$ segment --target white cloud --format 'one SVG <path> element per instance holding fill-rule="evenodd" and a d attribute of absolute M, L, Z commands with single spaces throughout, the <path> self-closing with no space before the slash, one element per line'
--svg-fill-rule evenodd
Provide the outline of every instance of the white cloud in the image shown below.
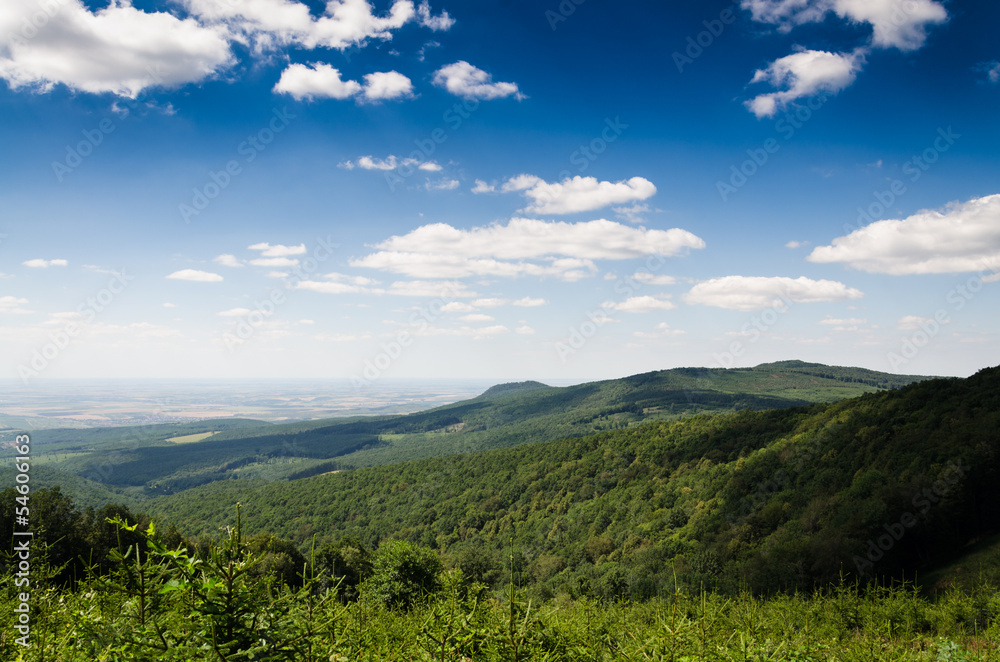
<path fill-rule="evenodd" d="M 464 315 L 459 318 L 463 321 L 473 323 L 494 321 L 496 319 L 489 315 L 479 313 L 470 314 Z"/>
<path fill-rule="evenodd" d="M 645 285 L 654 285 L 659 286 L 672 285 L 676 283 L 676 279 L 674 277 L 667 275 L 662 275 L 658 276 L 647 272 L 637 272 L 631 276 L 632 279 Z"/>
<path fill-rule="evenodd" d="M 248 249 L 260 251 L 263 257 L 285 257 L 305 254 L 307 251 L 305 244 L 301 244 L 297 246 L 289 246 L 278 244 L 273 246 L 266 242 L 261 242 L 248 247 Z"/>
<path fill-rule="evenodd" d="M 786 242 L 785 247 L 789 249 L 797 249 L 806 246 L 811 242 L 806 242 L 794 240 Z"/>
<path fill-rule="evenodd" d="M 0 297 L 0 314 L 8 315 L 17 314 L 29 314 L 35 312 L 21 307 L 25 304 L 29 303 L 28 299 L 6 295 Z"/>
<path fill-rule="evenodd" d="M 197 282 L 219 282 L 223 281 L 223 276 L 214 273 L 191 269 L 183 269 L 170 274 L 165 278 L 170 279 Z"/>
<path fill-rule="evenodd" d="M 434 85 L 445 89 L 454 95 L 468 99 L 488 100 L 513 96 L 519 100 L 526 98 L 515 83 L 499 82 L 493 82 L 490 74 L 464 61 L 459 61 L 441 68 L 435 74 L 433 80 Z"/>
<path fill-rule="evenodd" d="M 867 23 L 873 30 L 871 42 L 873 46 L 885 48 L 894 47 L 904 51 L 915 50 L 925 43 L 927 26 L 945 22 L 949 15 L 941 4 L 932 0 L 743 0 L 742 6 L 751 11 L 754 20 L 779 25 L 779 30 L 788 31 L 795 26 L 824 20 L 826 14 L 832 11 L 839 17 L 853 23 Z"/>
<path fill-rule="evenodd" d="M 503 306 L 508 304 L 508 300 L 500 298 L 481 298 L 473 301 L 472 305 L 482 308 L 491 308 Z"/>
<path fill-rule="evenodd" d="M 634 224 L 639 224 L 646 220 L 642 217 L 652 211 L 648 204 L 635 203 L 629 206 L 619 207 L 612 207 L 618 217 L 622 218 L 628 222 Z"/>
<path fill-rule="evenodd" d="M 177 308 L 177 305 L 169 302 L 162 303 L 162 307 L 170 309 L 175 308 Z"/>
<path fill-rule="evenodd" d="M 647 313 L 657 311 L 662 311 L 671 310 L 676 308 L 676 304 L 663 297 L 646 296 L 641 296 L 631 297 L 621 302 L 606 302 L 601 306 L 606 309 L 629 313 Z"/>
<path fill-rule="evenodd" d="M 495 184 L 490 184 L 484 181 L 485 180 L 475 179 L 473 188 L 470 190 L 474 194 L 478 194 L 495 193 L 497 189 Z"/>
<path fill-rule="evenodd" d="M 521 335 L 531 335 L 535 333 L 535 330 L 531 327 L 527 325 L 523 325 L 515 328 L 515 333 Z"/>
<path fill-rule="evenodd" d="M 408 77 L 395 71 L 373 73 L 364 75 L 364 97 L 370 101 L 391 100 L 413 97 L 413 83 Z"/>
<path fill-rule="evenodd" d="M 910 315 L 901 318 L 897 323 L 897 328 L 900 330 L 918 330 L 927 325 L 938 325 L 937 321 L 931 318 L 927 318 Z"/>
<path fill-rule="evenodd" d="M 441 311 L 447 313 L 470 313 L 476 310 L 475 306 L 462 302 L 449 302 L 441 307 Z"/>
<path fill-rule="evenodd" d="M 843 327 L 850 326 L 857 326 L 867 324 L 868 320 L 865 318 L 836 318 L 828 317 L 816 323 L 818 324 Z"/>
<path fill-rule="evenodd" d="M 864 297 L 863 293 L 839 282 L 826 280 L 813 280 L 808 278 L 727 276 L 698 283 L 683 297 L 688 304 L 699 304 L 741 311 L 751 311 L 769 308 L 785 308 L 791 303 L 836 302 Z"/>
<path fill-rule="evenodd" d="M 470 298 L 477 295 L 464 284 L 457 281 L 435 281 L 425 280 L 403 281 L 393 282 L 388 288 L 372 287 L 354 282 L 328 281 L 300 281 L 296 283 L 295 288 L 327 294 L 362 294 L 376 296 L 390 295 L 429 298 Z"/>
<path fill-rule="evenodd" d="M 510 333 L 510 329 L 502 325 L 494 325 L 486 327 L 473 327 L 465 326 L 454 328 L 437 327 L 429 326 L 425 328 L 415 328 L 411 331 L 414 335 L 427 336 L 447 336 L 470 337 L 476 340 L 504 334 Z"/>
<path fill-rule="evenodd" d="M 300 319 L 298 322 L 299 325 L 314 325 L 315 321 L 311 319 Z"/>
<path fill-rule="evenodd" d="M 456 190 L 460 185 L 460 181 L 453 179 L 443 179 L 433 182 L 429 181 L 425 184 L 427 191 L 443 191 Z"/>
<path fill-rule="evenodd" d="M 356 81 L 342 80 L 340 71 L 325 63 L 315 63 L 308 65 L 292 63 L 282 73 L 279 80 L 273 88 L 273 92 L 287 94 L 298 100 L 306 99 L 311 101 L 317 98 L 330 98 L 340 100 L 351 98 L 362 91 L 362 85 Z"/>
<path fill-rule="evenodd" d="M 546 305 L 547 303 L 546 299 L 540 298 L 525 297 L 514 301 L 513 300 L 512 305 L 522 307 L 537 307 Z"/>
<path fill-rule="evenodd" d="M 365 170 L 386 171 L 395 170 L 399 168 L 417 168 L 424 171 L 437 172 L 443 169 L 440 165 L 433 161 L 422 162 L 415 158 L 410 157 L 401 159 L 394 155 L 390 155 L 383 160 L 369 155 L 358 157 L 356 162 L 348 161 L 343 162 L 338 166 L 350 170 L 359 167 Z"/>
<path fill-rule="evenodd" d="M 258 258 L 250 260 L 251 265 L 260 267 L 281 268 L 295 267 L 299 264 L 299 260 L 293 258 L 281 257 L 272 257 L 270 258 Z"/>
<path fill-rule="evenodd" d="M 378 251 L 363 258 L 350 261 L 352 266 L 378 269 L 420 278 L 461 278 L 471 276 L 551 276 L 571 282 L 596 272 L 595 259 L 625 259 L 654 255 L 676 255 L 687 249 L 704 247 L 704 241 L 692 234 L 681 229 L 651 230 L 631 227 L 605 220 L 576 223 L 542 221 L 516 218 L 503 225 L 495 224 L 464 231 L 442 223 L 422 226 L 403 236 L 395 236 L 376 245 Z"/>
<path fill-rule="evenodd" d="M 447 31 L 455 24 L 455 20 L 449 16 L 448 11 L 443 11 L 437 16 L 432 15 L 428 2 L 424 0 L 417 9 L 417 13 L 420 21 L 420 24 L 434 31 Z"/>
<path fill-rule="evenodd" d="M 250 314 L 252 311 L 246 308 L 240 307 L 218 312 L 216 316 L 227 317 L 241 317 Z"/>
<path fill-rule="evenodd" d="M 79 0 L 43 3 L 32 0 L 4 0 L 0 15 L 0 75 L 13 88 L 27 87 L 48 92 L 55 84 L 63 84 L 75 90 L 93 93 L 110 93 L 133 98 L 146 88 L 156 86 L 173 87 L 206 79 L 233 63 L 233 56 L 224 30 L 202 25 L 192 18 L 180 19 L 166 12 L 148 13 L 135 8 L 128 2 L 113 2 L 93 13 Z M 33 29 L 26 34 L 26 26 Z"/>
<path fill-rule="evenodd" d="M 390 40 L 394 31 L 413 20 L 418 19 L 418 13 L 411 0 L 395 0 L 386 16 L 376 16 L 368 0 L 329 0 L 322 16 L 314 17 L 308 5 L 292 0 L 241 0 L 237 2 L 220 2 L 216 0 L 182 0 L 185 7 L 204 22 L 223 26 L 238 40 L 251 42 L 257 52 L 292 44 L 308 49 L 327 48 L 343 50 L 355 45 L 361 46 L 369 39 Z M 427 24 L 421 15 L 421 23 Z"/>
<path fill-rule="evenodd" d="M 233 254 L 222 254 L 213 258 L 213 261 L 223 266 L 235 268 L 242 267 L 243 265 Z"/>
<path fill-rule="evenodd" d="M 864 54 L 860 51 L 850 54 L 811 50 L 802 50 L 774 61 L 766 68 L 756 72 L 750 83 L 767 82 L 777 88 L 784 88 L 779 91 L 760 95 L 747 102 L 746 106 L 759 118 L 772 116 L 792 102 L 801 98 L 814 96 L 820 93 L 836 93 L 853 83 L 864 61 Z"/>
<path fill-rule="evenodd" d="M 652 339 L 685 335 L 686 331 L 671 328 L 670 324 L 664 323 L 659 323 L 654 327 L 654 331 L 650 332 L 646 332 L 636 331 L 633 335 L 640 338 L 645 338 Z"/>
<path fill-rule="evenodd" d="M 68 266 L 68 261 L 64 259 L 56 259 L 48 260 L 36 258 L 22 262 L 23 265 L 32 268 L 46 268 L 54 266 L 63 267 Z"/>
<path fill-rule="evenodd" d="M 361 335 L 347 334 L 329 334 L 324 333 L 313 336 L 313 339 L 324 342 L 350 342 L 363 339 L 367 339 L 371 337 L 371 335 L 367 333 Z"/>
<path fill-rule="evenodd" d="M 988 82 L 995 84 L 1000 83 L 1000 62 L 996 61 L 984 63 L 981 68 L 985 71 Z"/>
<path fill-rule="evenodd" d="M 555 183 L 548 183 L 537 176 L 522 174 L 508 180 L 503 187 L 503 192 L 523 191 L 523 195 L 532 202 L 524 211 L 529 213 L 548 214 L 566 214 L 590 211 L 603 208 L 611 205 L 646 199 L 656 194 L 656 187 L 649 181 L 641 177 L 634 177 L 628 180 L 619 182 L 599 181 L 595 178 L 577 176 Z"/>
<path fill-rule="evenodd" d="M 878 221 L 832 241 L 832 245 L 816 247 L 808 257 L 809 261 L 819 263 L 840 262 L 867 272 L 897 275 L 972 272 L 996 268 L 1000 260 L 1000 193 L 962 203 L 954 202 L 940 210 L 924 210 L 904 219 Z"/>

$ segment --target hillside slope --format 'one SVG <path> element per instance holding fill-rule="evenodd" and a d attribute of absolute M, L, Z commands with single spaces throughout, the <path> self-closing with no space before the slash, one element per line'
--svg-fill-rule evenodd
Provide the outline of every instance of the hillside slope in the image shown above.
<path fill-rule="evenodd" d="M 730 591 L 745 585 L 757 590 L 808 588 L 848 577 L 897 576 L 946 561 L 970 541 L 1000 529 L 1000 446 L 995 432 L 1000 426 L 1000 369 L 988 369 L 968 379 L 941 379 L 825 405 L 657 422 L 592 436 L 344 472 L 288 483 L 219 483 L 150 502 L 149 507 L 191 532 L 211 532 L 232 518 L 236 501 L 243 503 L 250 526 L 287 536 L 306 547 L 314 535 L 323 541 L 352 535 L 372 546 L 387 538 L 403 538 L 436 548 L 455 558 L 479 559 L 484 576 L 498 571 L 512 537 L 524 578 L 544 593 L 650 596 L 669 585 L 673 571 Z"/>
<path fill-rule="evenodd" d="M 135 499 L 178 492 L 215 481 L 255 478 L 281 480 L 345 468 L 377 465 L 486 450 L 632 427 L 651 420 L 672 420 L 698 414 L 795 407 L 816 402 L 828 402 L 911 383 L 926 378 L 790 361 L 742 369 L 681 368 L 559 388 L 531 381 L 495 386 L 476 398 L 409 415 L 336 419 L 280 424 L 238 420 L 205 421 L 193 424 L 98 430 L 50 430 L 33 433 L 36 462 L 125 491 Z M 194 443 L 178 443 L 172 439 L 198 434 L 205 438 Z"/>

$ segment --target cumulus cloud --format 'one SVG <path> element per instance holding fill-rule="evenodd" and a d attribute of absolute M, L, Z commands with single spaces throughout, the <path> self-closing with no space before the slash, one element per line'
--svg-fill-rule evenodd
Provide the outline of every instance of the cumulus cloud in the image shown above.
<path fill-rule="evenodd" d="M 180 19 L 166 12 L 148 13 L 135 8 L 129 2 L 113 2 L 95 12 L 90 11 L 81 0 L 64 0 L 60 3 L 40 3 L 33 0 L 5 0 L 0 15 L 0 75 L 13 88 L 27 87 L 46 92 L 59 83 L 72 89 L 92 93 L 110 93 L 133 98 L 146 88 L 154 86 L 172 87 L 200 81 L 229 66 L 234 60 L 224 30 L 202 25 L 192 18 Z"/>
<path fill-rule="evenodd" d="M 459 61 L 441 68 L 434 75 L 433 84 L 444 89 L 457 96 L 468 99 L 483 100 L 489 100 L 513 96 L 519 100 L 526 98 L 515 83 L 501 82 L 493 82 L 491 75 L 465 61 Z"/>
<path fill-rule="evenodd" d="M 222 254 L 213 258 L 213 261 L 223 266 L 234 268 L 242 267 L 243 265 L 233 254 Z"/>
<path fill-rule="evenodd" d="M 710 280 L 696 284 L 683 298 L 687 303 L 705 305 L 740 311 L 751 311 L 769 308 L 785 308 L 791 303 L 835 302 L 864 297 L 863 293 L 840 282 L 825 280 L 813 280 L 808 278 L 727 276 Z"/>
<path fill-rule="evenodd" d="M 315 63 L 308 65 L 293 63 L 284 70 L 273 89 L 275 93 L 287 94 L 298 100 L 306 99 L 310 101 L 319 98 L 329 98 L 341 100 L 351 98 L 362 91 L 362 85 L 356 81 L 343 80 L 339 70 L 326 63 Z"/>
<path fill-rule="evenodd" d="M 525 297 L 514 301 L 513 300 L 512 305 L 520 307 L 537 307 L 546 305 L 547 301 L 542 298 Z"/>
<path fill-rule="evenodd" d="M 460 182 L 457 180 L 448 178 L 439 180 L 426 182 L 425 186 L 428 191 L 438 191 L 455 190 L 460 186 Z"/>
<path fill-rule="evenodd" d="M 441 311 L 447 313 L 466 313 L 473 312 L 477 309 L 475 306 L 462 302 L 449 302 L 441 307 Z"/>
<path fill-rule="evenodd" d="M 495 184 L 490 184 L 483 180 L 475 179 L 473 188 L 470 190 L 474 194 L 478 194 L 495 193 L 497 189 Z"/>
<path fill-rule="evenodd" d="M 215 315 L 223 317 L 241 317 L 250 314 L 252 311 L 246 308 L 239 307 L 219 312 Z"/>
<path fill-rule="evenodd" d="M 601 306 L 606 309 L 629 313 L 647 313 L 657 311 L 664 311 L 676 308 L 676 304 L 661 296 L 650 296 L 646 295 L 642 296 L 631 297 L 621 302 L 606 302 Z"/>
<path fill-rule="evenodd" d="M 487 322 L 496 320 L 492 316 L 480 313 L 471 313 L 473 314 L 462 315 L 459 319 L 466 322 L 475 323 Z"/>
<path fill-rule="evenodd" d="M 272 91 L 281 94 L 287 94 L 298 100 L 334 99 L 343 100 L 356 97 L 360 99 L 372 102 L 409 98 L 413 96 L 413 84 L 409 78 L 395 71 L 370 73 L 364 76 L 364 85 L 352 80 L 344 80 L 340 71 L 328 64 L 316 62 L 307 65 L 298 63 L 290 64 L 282 73 Z"/>
<path fill-rule="evenodd" d="M 808 257 L 809 261 L 819 263 L 841 262 L 863 271 L 896 275 L 973 272 L 989 269 L 996 270 L 1000 260 L 1000 193 L 960 203 L 955 202 L 939 210 L 925 210 L 903 219 L 878 221 L 832 241 L 832 245 L 816 247 Z"/>
<path fill-rule="evenodd" d="M 417 9 L 417 14 L 421 25 L 435 31 L 447 31 L 455 24 L 455 20 L 451 18 L 447 11 L 443 11 L 437 16 L 433 15 L 428 2 L 424 0 Z"/>
<path fill-rule="evenodd" d="M 258 52 L 288 45 L 300 46 L 307 49 L 324 48 L 344 50 L 353 46 L 363 46 L 369 39 L 390 40 L 394 32 L 411 21 L 416 21 L 434 30 L 449 29 L 453 23 L 446 13 L 436 17 L 431 16 L 430 7 L 418 10 L 411 0 L 395 0 L 385 15 L 377 15 L 368 0 L 329 0 L 321 17 L 313 17 L 309 5 L 292 0 L 242 0 L 238 2 L 220 2 L 216 0 L 182 0 L 183 5 L 203 22 L 224 28 L 238 40 L 251 43 Z"/>
<path fill-rule="evenodd" d="M 648 199 L 656 194 L 656 187 L 647 179 L 640 177 L 618 182 L 600 181 L 593 177 L 574 176 L 555 183 L 549 183 L 534 175 L 523 174 L 509 179 L 502 187 L 503 192 L 520 192 L 532 202 L 523 212 L 545 214 L 569 214 L 596 210 L 612 205 Z"/>
<path fill-rule="evenodd" d="M 638 331 L 633 334 L 635 337 L 652 339 L 677 336 L 684 335 L 686 332 L 682 330 L 674 329 L 667 323 L 658 323 L 652 332 L 644 332 Z"/>
<path fill-rule="evenodd" d="M 535 333 L 535 330 L 531 327 L 527 325 L 523 325 L 515 328 L 515 333 L 521 335 L 531 335 Z"/>
<path fill-rule="evenodd" d="M 826 325 L 842 327 L 863 325 L 868 323 L 867 318 L 837 318 L 827 317 L 816 323 L 822 325 Z"/>
<path fill-rule="evenodd" d="M 56 259 L 48 260 L 37 258 L 36 259 L 32 259 L 22 262 L 23 265 L 32 268 L 46 268 L 55 266 L 62 267 L 68 266 L 68 261 L 64 259 Z"/>
<path fill-rule="evenodd" d="M 864 54 L 860 51 L 850 54 L 811 50 L 803 50 L 775 60 L 767 68 L 756 71 L 751 83 L 768 82 L 780 91 L 762 94 L 746 102 L 746 106 L 759 118 L 772 116 L 793 101 L 823 93 L 835 94 L 853 83 L 864 61 Z"/>
<path fill-rule="evenodd" d="M 885 48 L 894 47 L 904 51 L 916 50 L 925 44 L 927 27 L 945 22 L 948 18 L 947 11 L 940 3 L 932 0 L 743 0 L 742 7 L 750 10 L 754 20 L 778 25 L 780 30 L 787 32 L 797 25 L 822 21 L 830 11 L 839 17 L 853 23 L 869 25 L 872 29 L 871 44 L 876 47 Z"/>
<path fill-rule="evenodd" d="M 458 281 L 430 280 L 396 281 L 386 288 L 373 286 L 377 283 L 369 279 L 336 278 L 330 279 L 331 275 L 327 275 L 328 280 L 316 281 L 312 280 L 298 281 L 294 288 L 328 294 L 362 294 L 374 296 L 382 296 L 386 295 L 431 298 L 471 298 L 477 295 L 464 284 Z"/>
<path fill-rule="evenodd" d="M 413 97 L 413 85 L 411 80 L 406 76 L 395 71 L 373 73 L 364 75 L 364 95 L 367 100 L 371 101 L 392 100 Z"/>
<path fill-rule="evenodd" d="M 578 280 L 597 271 L 594 259 L 625 259 L 654 255 L 674 256 L 693 248 L 703 248 L 705 244 L 700 238 L 682 229 L 652 230 L 631 227 L 607 220 L 573 223 L 514 218 L 505 225 L 496 224 L 465 230 L 441 223 L 422 226 L 403 236 L 394 236 L 376 245 L 377 252 L 351 262 L 352 266 L 378 269 L 420 278 L 461 278 L 469 276 L 552 276 L 568 281 Z"/>
<path fill-rule="evenodd" d="M 0 297 L 0 314 L 10 315 L 13 314 L 29 314 L 35 312 L 22 307 L 29 303 L 28 299 L 6 295 Z"/>
<path fill-rule="evenodd" d="M 262 242 L 249 246 L 247 249 L 261 251 L 261 257 L 285 257 L 305 254 L 307 251 L 305 244 L 300 244 L 296 246 L 288 246 L 280 244 L 272 245 L 266 242 Z"/>
<path fill-rule="evenodd" d="M 300 261 L 294 258 L 280 257 L 271 257 L 269 258 L 256 258 L 249 261 L 251 265 L 260 267 L 277 268 L 286 268 L 298 266 Z"/>
<path fill-rule="evenodd" d="M 224 280 L 222 276 L 214 273 L 191 269 L 184 269 L 172 273 L 165 277 L 168 279 L 197 282 L 220 282 Z"/>
<path fill-rule="evenodd" d="M 675 284 L 676 280 L 674 277 L 667 275 L 659 275 L 659 276 L 646 272 L 637 272 L 631 276 L 632 279 L 645 285 L 654 285 L 658 286 L 671 285 Z"/>
<path fill-rule="evenodd" d="M 359 157 L 356 161 L 347 161 L 337 164 L 341 167 L 350 170 L 357 168 L 379 171 L 391 171 L 400 168 L 416 168 L 428 172 L 437 172 L 443 169 L 440 165 L 433 161 L 422 162 L 416 158 L 410 157 L 401 159 L 394 155 L 390 155 L 383 160 L 369 155 Z"/>

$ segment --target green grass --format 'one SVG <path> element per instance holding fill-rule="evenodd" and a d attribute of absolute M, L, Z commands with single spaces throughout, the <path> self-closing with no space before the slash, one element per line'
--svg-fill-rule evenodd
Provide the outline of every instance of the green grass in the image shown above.
<path fill-rule="evenodd" d="M 173 437 L 166 439 L 166 441 L 181 444 L 199 442 L 212 436 L 218 434 L 218 431 L 212 431 L 210 432 L 199 433 L 193 434 Z"/>

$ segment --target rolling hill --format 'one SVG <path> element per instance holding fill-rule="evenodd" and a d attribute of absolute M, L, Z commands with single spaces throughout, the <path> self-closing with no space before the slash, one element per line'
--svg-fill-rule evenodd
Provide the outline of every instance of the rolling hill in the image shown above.
<path fill-rule="evenodd" d="M 927 377 L 894 375 L 861 369 L 789 361 L 742 369 L 681 368 L 565 387 L 552 387 L 535 381 L 496 385 L 475 398 L 409 415 L 346 418 L 277 424 L 241 419 L 208 420 L 195 423 L 84 430 L 40 430 L 32 435 L 36 462 L 46 465 L 54 482 L 63 473 L 112 489 L 120 497 L 135 503 L 145 498 L 175 493 L 204 484 L 235 479 L 272 481 L 293 479 L 338 470 L 474 452 L 633 427 L 648 421 L 673 420 L 699 414 L 786 408 L 831 401 L 903 386 Z M 88 485 L 87 494 L 100 494 L 99 485 Z M 178 443 L 175 439 L 200 439 L 193 443 Z M 10 450 L 0 455 L 0 460 L 10 461 Z"/>

